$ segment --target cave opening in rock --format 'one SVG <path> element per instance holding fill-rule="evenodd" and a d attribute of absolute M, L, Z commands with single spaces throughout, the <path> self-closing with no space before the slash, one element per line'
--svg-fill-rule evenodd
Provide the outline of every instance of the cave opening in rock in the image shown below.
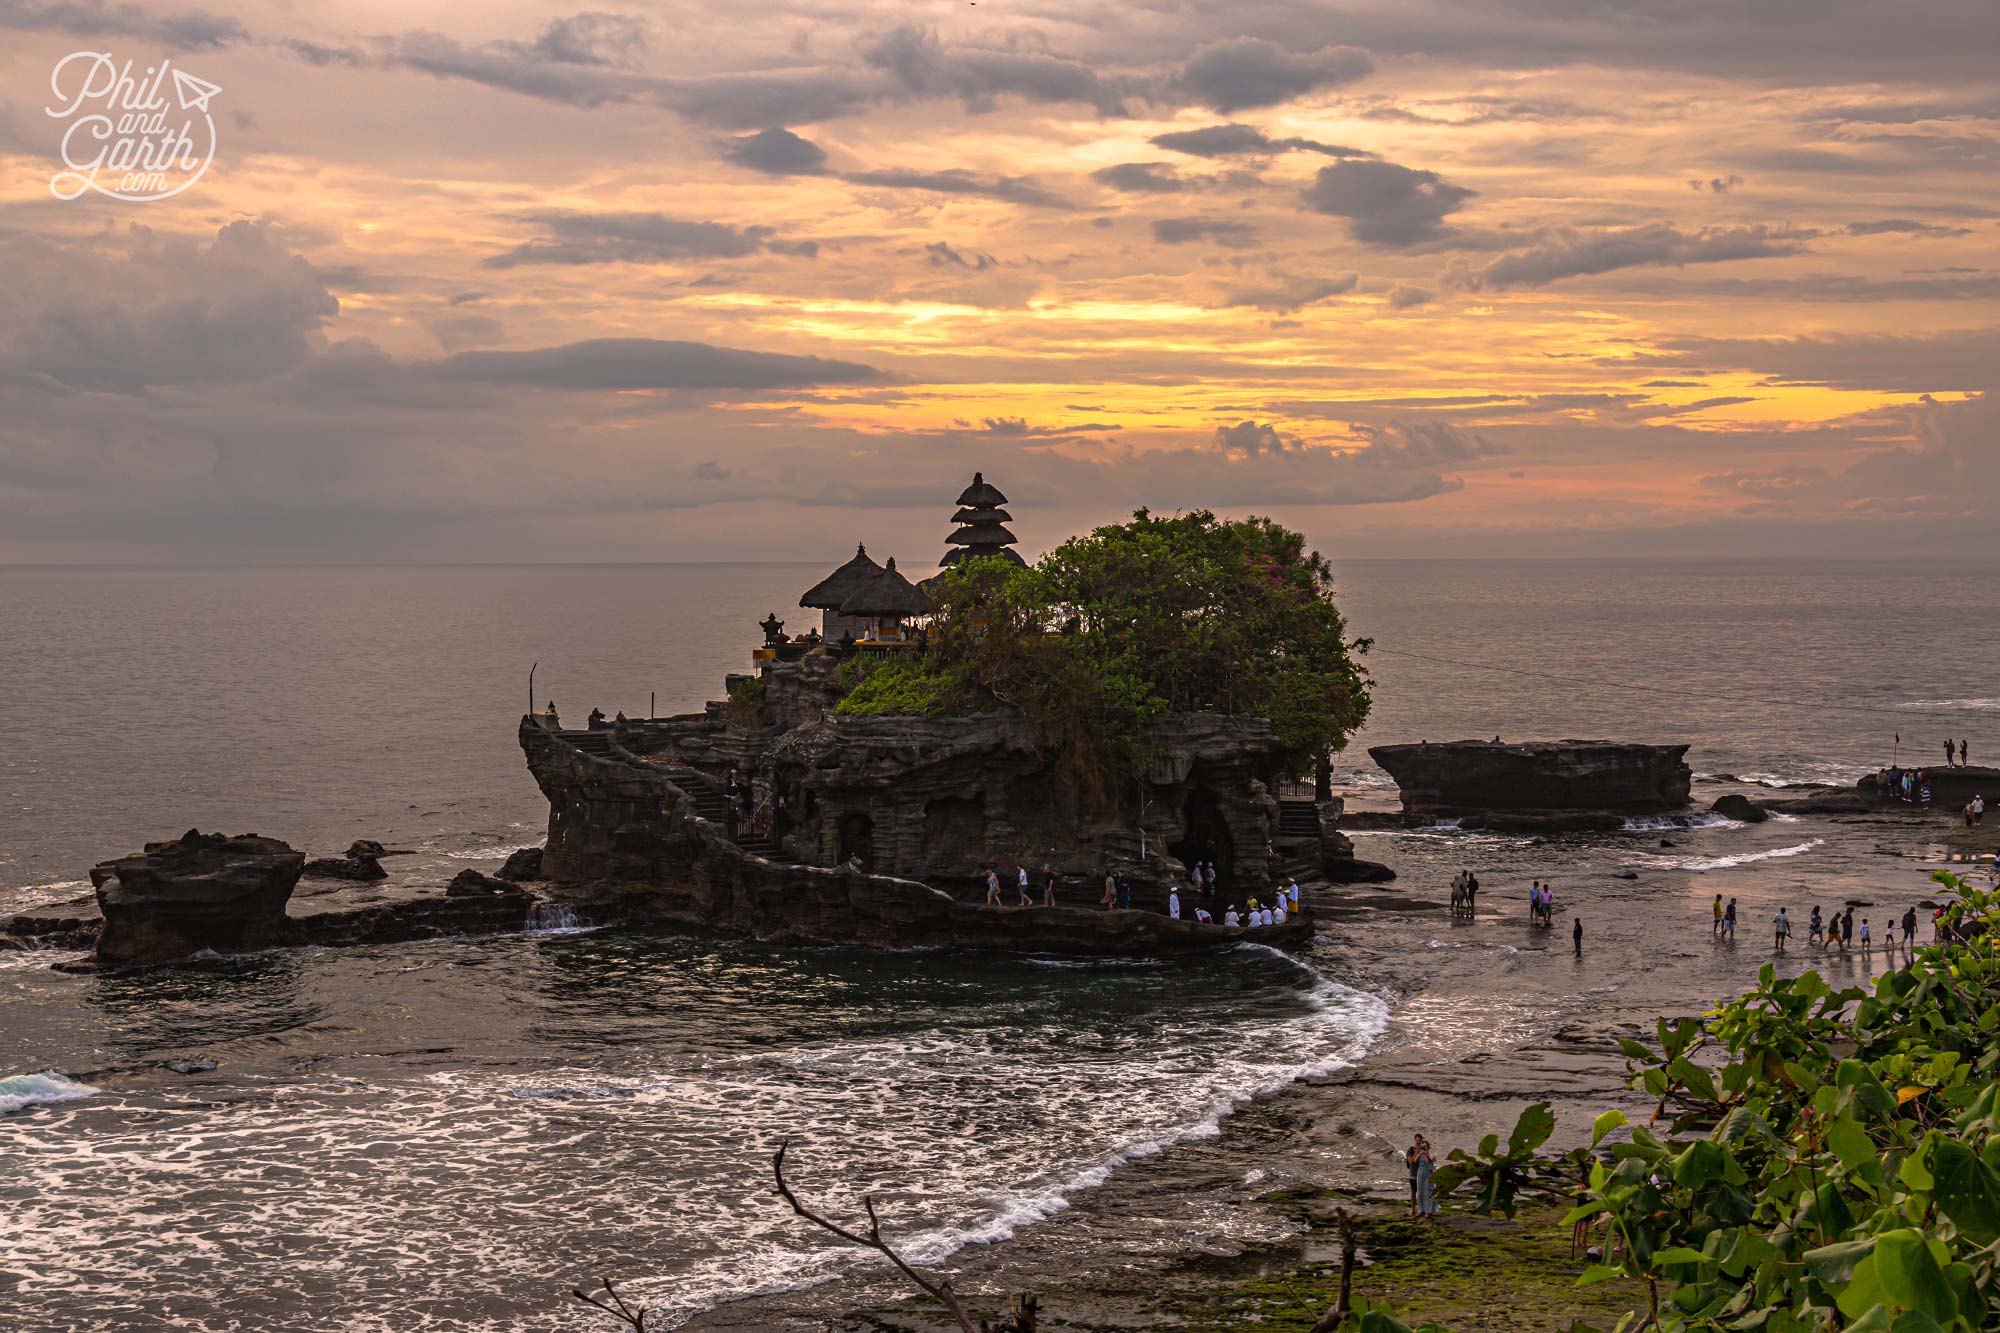
<path fill-rule="evenodd" d="M 1196 787 L 1188 796 L 1183 808 L 1182 837 L 1168 846 L 1168 852 L 1186 867 L 1191 878 L 1200 863 L 1213 861 L 1218 885 L 1225 886 L 1232 883 L 1234 848 L 1217 796 L 1206 787 Z"/>
<path fill-rule="evenodd" d="M 857 811 L 850 811 L 839 818 L 838 829 L 841 864 L 857 860 L 863 870 L 872 872 L 874 868 L 874 823 L 870 815 Z"/>

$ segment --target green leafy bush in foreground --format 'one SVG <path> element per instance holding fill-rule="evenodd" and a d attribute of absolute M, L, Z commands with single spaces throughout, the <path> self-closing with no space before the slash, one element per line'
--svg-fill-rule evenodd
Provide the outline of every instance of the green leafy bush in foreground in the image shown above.
<path fill-rule="evenodd" d="M 1533 1155 L 1554 1125 L 1546 1103 L 1529 1108 L 1506 1146 L 1490 1135 L 1474 1153 L 1454 1152 L 1436 1175 L 1440 1191 L 1475 1183 L 1479 1210 L 1511 1213 L 1520 1192 L 1567 1190 L 1583 1199 L 1568 1220 L 1590 1224 L 1607 1257 L 1583 1272 L 1583 1284 L 1627 1274 L 1648 1284 L 1651 1308 L 1620 1326 L 1744 1333 L 1967 1333 L 2000 1325 L 2000 1243 L 2000 1024 L 2000 897 L 1940 870 L 1932 877 L 1956 893 L 1942 923 L 1943 940 L 1864 988 L 1833 989 L 1814 972 L 1783 981 L 1766 964 L 1755 989 L 1698 1019 L 1658 1023 L 1656 1045 L 1626 1041 L 1633 1086 L 1657 1099 L 1650 1125 L 1632 1124 L 1615 1109 L 1594 1122 L 1591 1151 L 1549 1161 Z M 1345 1333 L 1393 1333 L 1404 1328 L 1386 1309 L 1370 1306 L 1338 1324 Z"/>

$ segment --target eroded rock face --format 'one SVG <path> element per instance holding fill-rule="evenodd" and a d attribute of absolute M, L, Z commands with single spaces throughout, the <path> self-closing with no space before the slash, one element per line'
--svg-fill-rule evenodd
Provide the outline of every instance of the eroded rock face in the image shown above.
<path fill-rule="evenodd" d="M 524 891 L 516 884 L 500 878 L 486 875 L 474 869 L 467 869 L 458 873 L 448 884 L 445 891 L 447 897 L 470 897 L 504 895 L 519 895 Z"/>
<path fill-rule="evenodd" d="M 1285 926 L 1250 929 L 1206 926 L 1144 910 L 1102 912 L 1079 904 L 1096 901 L 1096 888 L 1065 890 L 1065 906 L 995 909 L 964 901 L 912 879 L 868 872 L 852 864 L 830 867 L 781 863 L 744 851 L 715 823 L 697 814 L 695 798 L 659 767 L 634 758 L 590 754 L 537 726 L 524 726 L 519 736 L 533 774 L 552 804 L 544 867 L 556 886 L 556 900 L 582 906 L 598 921 L 652 921 L 699 927 L 784 943 L 840 943 L 887 947 L 977 947 L 1082 955 L 1175 953 L 1246 939 L 1278 943 L 1311 936 L 1311 915 L 1296 917 Z M 922 771 L 924 755 L 912 746 L 899 763 L 885 752 L 855 761 L 887 790 L 897 768 Z M 836 779 L 830 786 L 847 787 L 852 779 Z"/>
<path fill-rule="evenodd" d="M 1522 830 L 1616 828 L 1627 818 L 1682 810 L 1688 803 L 1692 774 L 1684 759 L 1688 746 L 1571 740 L 1506 744 L 1476 741 L 1370 747 L 1369 755 L 1398 782 L 1406 819 L 1459 819 L 1466 825 Z"/>
<path fill-rule="evenodd" d="M 230 954 L 290 943 L 286 906 L 306 859 L 283 841 L 251 835 L 229 836 L 191 831 L 176 841 L 147 843 L 142 854 L 102 862 L 90 871 L 104 925 L 96 941 L 96 956 L 102 966 L 125 967 L 172 961 L 207 949 Z"/>

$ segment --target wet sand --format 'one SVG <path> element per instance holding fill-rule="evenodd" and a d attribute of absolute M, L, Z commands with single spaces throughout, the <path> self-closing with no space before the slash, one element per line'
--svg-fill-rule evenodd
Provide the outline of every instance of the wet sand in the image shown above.
<path fill-rule="evenodd" d="M 1851 900 L 1880 936 L 1885 920 L 1937 894 L 1927 875 L 1945 862 L 1948 820 L 1896 810 L 1878 814 L 1787 817 L 1760 824 L 1529 839 L 1438 830 L 1356 834 L 1357 854 L 1394 865 L 1400 878 L 1390 885 L 1316 889 L 1322 934 L 1305 960 L 1329 978 L 1390 1000 L 1392 1025 L 1359 1064 L 1251 1103 L 1223 1121 L 1219 1133 L 1133 1162 L 1056 1214 L 1002 1243 L 963 1249 L 941 1268 L 990 1315 L 1011 1291 L 1040 1292 L 1044 1317 L 1109 1329 L 1154 1326 L 1149 1309 L 1173 1283 L 1213 1281 L 1212 1263 L 1300 1233 L 1299 1209 L 1264 1197 L 1290 1187 L 1329 1188 L 1393 1205 L 1407 1197 L 1401 1155 L 1413 1132 L 1424 1132 L 1441 1153 L 1510 1129 L 1523 1106 L 1548 1099 L 1558 1114 L 1552 1148 L 1587 1141 L 1591 1119 L 1613 1105 L 1643 1118 L 1652 1107 L 1626 1089 L 1617 1036 L 1650 1036 L 1657 1017 L 1691 1015 L 1750 986 L 1767 960 L 1789 975 L 1815 967 L 1834 984 L 1861 984 L 1900 961 L 1900 949 L 1832 956 L 1803 942 L 1811 905 L 1830 911 Z M 938 1327 L 892 1284 L 867 1269 L 834 1284 L 709 1312 L 688 1326 L 700 1329 Z M 1476 918 L 1454 919 L 1447 910 L 1450 877 L 1469 865 L 1483 881 Z M 1556 886 L 1556 928 L 1530 925 L 1525 890 L 1535 877 Z M 1715 892 L 1738 901 L 1739 934 L 1732 942 L 1712 939 L 1710 904 Z M 1776 954 L 1771 919 L 1782 904 L 1795 924 L 1790 950 Z M 1695 793 L 1704 804 L 1727 790 L 1768 797 L 1758 788 L 1704 784 Z M 1573 956 L 1569 925 L 1584 920 L 1584 954 Z M 859 1201 L 823 1199 L 836 1213 Z"/>

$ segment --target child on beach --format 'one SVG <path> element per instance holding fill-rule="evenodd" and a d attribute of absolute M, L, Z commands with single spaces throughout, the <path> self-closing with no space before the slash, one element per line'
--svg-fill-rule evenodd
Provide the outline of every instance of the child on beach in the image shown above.
<path fill-rule="evenodd" d="M 1869 954 L 1872 950 L 1870 927 L 1867 919 L 1863 918 L 1861 924 L 1861 949 L 1864 954 Z"/>
<path fill-rule="evenodd" d="M 1816 903 L 1810 913 L 1808 933 L 1808 943 L 1818 942 L 1824 946 L 1824 933 L 1821 910 Z"/>

